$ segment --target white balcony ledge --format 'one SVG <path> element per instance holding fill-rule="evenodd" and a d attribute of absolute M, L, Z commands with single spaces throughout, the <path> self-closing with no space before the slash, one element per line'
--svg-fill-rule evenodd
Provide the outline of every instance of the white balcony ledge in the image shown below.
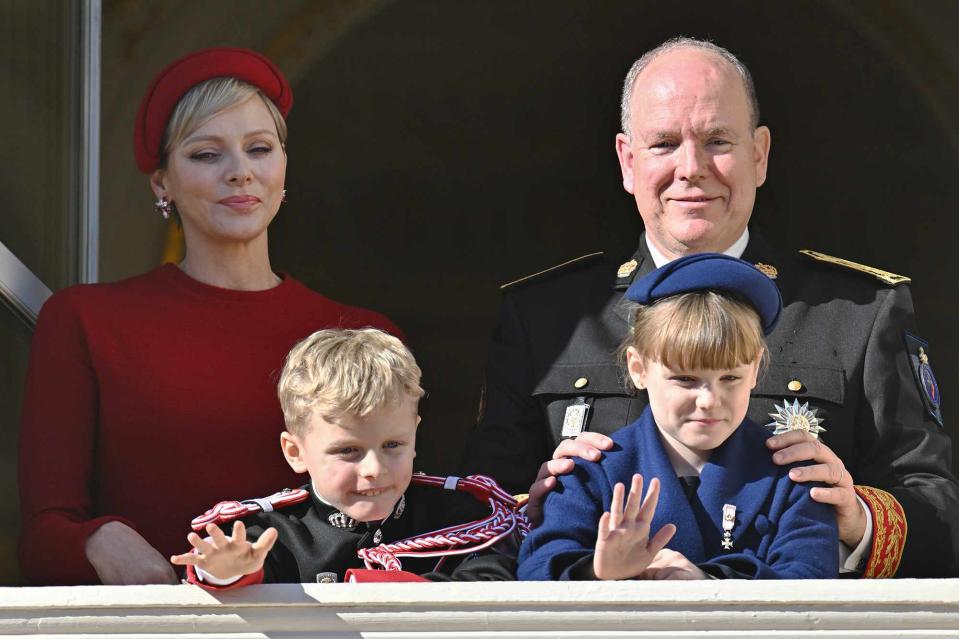
<path fill-rule="evenodd" d="M 0 636 L 57 637 L 234 637 L 251 638 L 348 637 L 667 637 L 723 638 L 764 637 L 959 637 L 959 579 L 939 580 L 741 582 L 737 581 L 678 582 L 386 584 L 318 584 L 255 586 L 215 595 L 191 586 L 0 588 Z"/>

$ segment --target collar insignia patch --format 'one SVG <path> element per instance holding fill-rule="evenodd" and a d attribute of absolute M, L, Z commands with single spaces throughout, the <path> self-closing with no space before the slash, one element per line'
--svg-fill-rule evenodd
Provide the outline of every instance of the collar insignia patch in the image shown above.
<path fill-rule="evenodd" d="M 340 511 L 336 510 L 328 515 L 328 521 L 333 527 L 343 529 L 354 529 L 358 523 L 353 518 Z"/>
<path fill-rule="evenodd" d="M 616 274 L 617 278 L 625 278 L 630 276 L 634 272 L 637 267 L 638 263 L 635 259 L 632 259 L 620 265 L 618 269 Z"/>
<path fill-rule="evenodd" d="M 755 268 L 764 274 L 768 277 L 773 280 L 777 279 L 778 275 L 778 270 L 776 267 L 761 262 L 757 262 L 759 263 L 754 264 Z"/>

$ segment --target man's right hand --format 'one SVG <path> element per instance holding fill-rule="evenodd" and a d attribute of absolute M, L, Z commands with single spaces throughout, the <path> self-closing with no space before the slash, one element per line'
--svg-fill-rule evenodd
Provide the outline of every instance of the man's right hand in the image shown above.
<path fill-rule="evenodd" d="M 176 574 L 166 559 L 137 532 L 128 526 L 118 521 L 111 521 L 98 528 L 87 540 L 85 548 L 86 556 L 104 585 L 177 584 L 178 580 Z"/>
<path fill-rule="evenodd" d="M 559 444 L 554 452 L 551 460 L 542 464 L 535 480 L 529 490 L 529 498 L 526 510 L 526 514 L 533 527 L 537 527 L 543 523 L 543 504 L 548 493 L 554 489 L 557 483 L 556 476 L 567 474 L 572 471 L 575 465 L 572 458 L 576 457 L 593 462 L 599 461 L 602 451 L 612 449 L 613 442 L 609 437 L 599 433 L 591 432 L 583 432 L 575 439 L 564 440 Z"/>

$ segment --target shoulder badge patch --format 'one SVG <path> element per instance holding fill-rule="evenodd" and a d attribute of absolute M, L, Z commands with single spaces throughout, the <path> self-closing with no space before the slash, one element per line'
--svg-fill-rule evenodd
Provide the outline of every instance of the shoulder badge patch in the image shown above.
<path fill-rule="evenodd" d="M 577 265 L 585 265 L 601 257 L 605 254 L 601 251 L 588 254 L 575 258 L 538 272 L 526 276 L 500 286 L 501 291 L 505 291 L 519 285 L 529 283 L 548 275 L 552 275 L 561 273 Z"/>
<path fill-rule="evenodd" d="M 269 512 L 279 508 L 302 502 L 309 498 L 309 491 L 302 489 L 285 489 L 265 498 L 240 501 L 223 501 L 218 503 L 202 515 L 192 519 L 191 527 L 196 533 L 202 530 L 210 523 L 220 524 L 227 523 L 257 512 Z"/>
<path fill-rule="evenodd" d="M 943 420 L 940 407 L 941 401 L 940 390 L 929 361 L 929 343 L 908 332 L 904 332 L 904 339 L 911 368 L 926 410 L 939 426 L 943 428 Z"/>
<path fill-rule="evenodd" d="M 911 278 L 875 268 L 840 258 L 835 257 L 807 249 L 799 250 L 799 253 L 817 261 L 840 266 L 868 274 L 885 283 L 892 286 L 911 282 Z"/>

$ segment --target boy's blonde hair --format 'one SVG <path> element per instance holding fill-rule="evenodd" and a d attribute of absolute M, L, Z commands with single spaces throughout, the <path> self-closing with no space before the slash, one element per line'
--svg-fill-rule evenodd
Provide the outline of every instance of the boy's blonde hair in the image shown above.
<path fill-rule="evenodd" d="M 421 371 L 411 353 L 400 340 L 377 329 L 328 329 L 317 331 L 294 346 L 288 355 L 278 385 L 278 395 L 287 428 L 293 435 L 306 432 L 309 419 L 316 410 L 325 421 L 335 422 L 345 415 L 362 417 L 390 402 L 398 400 L 405 395 L 417 400 L 425 394 L 420 385 Z"/>
<path fill-rule="evenodd" d="M 682 370 L 726 370 L 750 363 L 762 352 L 764 363 L 767 356 L 760 318 L 755 309 L 737 295 L 723 291 L 699 290 L 661 299 L 650 305 L 636 307 L 631 331 L 620 349 L 620 361 L 625 361 L 625 351 L 632 346 L 644 360 L 659 362 L 666 367 Z"/>

